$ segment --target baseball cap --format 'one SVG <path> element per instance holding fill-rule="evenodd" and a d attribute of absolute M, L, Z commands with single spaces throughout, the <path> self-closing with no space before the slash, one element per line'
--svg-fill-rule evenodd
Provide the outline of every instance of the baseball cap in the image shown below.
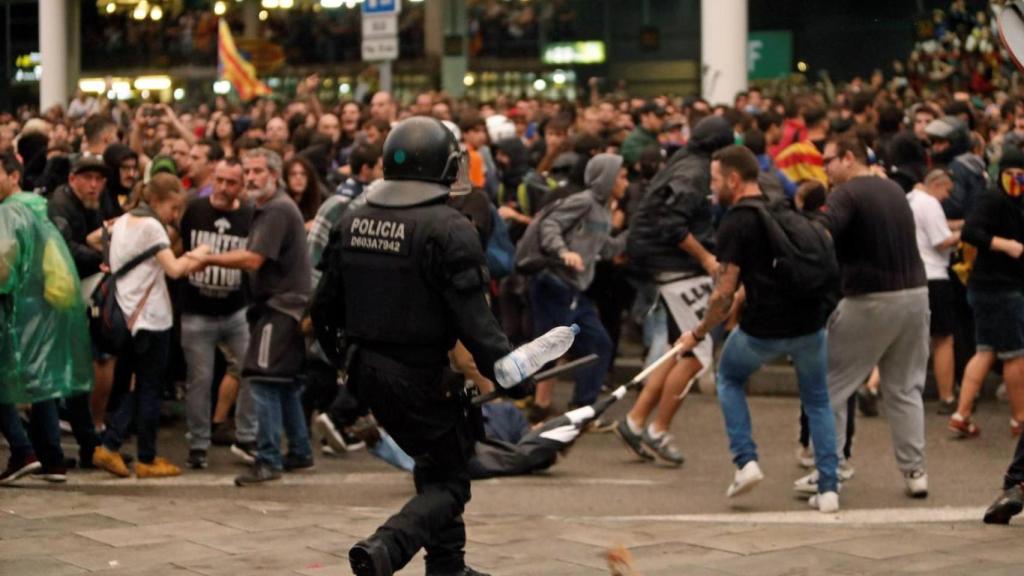
<path fill-rule="evenodd" d="M 70 174 L 75 175 L 90 171 L 98 172 L 105 176 L 108 174 L 108 169 L 101 156 L 82 155 L 73 163 Z"/>

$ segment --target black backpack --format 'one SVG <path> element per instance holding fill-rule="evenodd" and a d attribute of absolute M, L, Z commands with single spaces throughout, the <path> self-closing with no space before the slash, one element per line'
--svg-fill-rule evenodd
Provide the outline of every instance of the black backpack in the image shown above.
<path fill-rule="evenodd" d="M 773 255 L 772 269 L 779 288 L 797 299 L 825 296 L 837 286 L 840 273 L 832 237 L 823 224 L 808 214 L 793 208 L 789 200 L 765 203 L 759 202 L 743 202 L 736 204 L 733 208 L 748 208 L 757 211 L 768 235 Z"/>

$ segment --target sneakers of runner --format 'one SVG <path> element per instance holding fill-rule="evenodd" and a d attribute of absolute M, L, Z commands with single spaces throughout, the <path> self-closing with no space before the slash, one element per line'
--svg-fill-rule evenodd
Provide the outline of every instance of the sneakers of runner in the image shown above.
<path fill-rule="evenodd" d="M 181 469 L 177 466 L 164 458 L 160 457 L 156 457 L 151 463 L 144 463 L 140 461 L 135 464 L 135 473 L 138 479 L 153 478 L 175 477 L 181 475 Z"/>
<path fill-rule="evenodd" d="M 116 476 L 123 478 L 129 477 L 131 473 L 120 454 L 109 450 L 103 446 L 97 446 L 93 453 L 92 462 L 97 468 L 105 470 Z"/>
<path fill-rule="evenodd" d="M 67 481 L 67 469 L 63 465 L 57 466 L 45 466 L 45 465 L 32 473 L 33 477 L 51 483 L 63 483 Z"/>
<path fill-rule="evenodd" d="M 801 446 L 796 449 L 796 457 L 799 467 L 810 469 L 815 467 L 815 461 L 813 451 L 810 446 Z"/>
<path fill-rule="evenodd" d="M 655 458 L 647 449 L 644 445 L 641 434 L 635 434 L 629 427 L 626 416 L 616 424 L 614 432 L 623 442 L 630 451 L 630 453 L 649 461 Z"/>
<path fill-rule="evenodd" d="M 585 426 L 585 431 L 592 433 L 606 433 L 613 432 L 616 426 L 616 421 L 602 418 L 599 417 L 592 420 Z"/>
<path fill-rule="evenodd" d="M 726 497 L 731 498 L 748 492 L 764 479 L 764 475 L 761 470 L 757 461 L 750 461 L 735 473 L 734 480 L 727 489 Z"/>
<path fill-rule="evenodd" d="M 256 461 L 256 457 L 257 445 L 255 441 L 249 442 L 237 442 L 231 445 L 230 452 L 247 464 L 254 464 Z"/>
<path fill-rule="evenodd" d="M 1024 510 L 1024 490 L 1020 484 L 1018 484 L 1004 491 L 986 511 L 983 518 L 984 523 L 989 524 L 999 524 L 1004 525 L 1009 523 L 1011 518 Z"/>
<path fill-rule="evenodd" d="M 255 461 L 246 473 L 237 476 L 234 480 L 234 484 L 239 487 L 260 484 L 281 479 L 282 475 L 280 471 L 275 470 L 268 465 L 261 461 Z"/>
<path fill-rule="evenodd" d="M 382 543 L 371 538 L 356 543 L 349 551 L 350 567 L 355 576 L 391 576 L 393 571 L 388 550 Z"/>
<path fill-rule="evenodd" d="M 980 428 L 974 424 L 969 416 L 966 418 L 956 411 L 951 417 L 947 425 L 949 430 L 955 433 L 958 438 L 965 439 L 974 438 L 980 436 Z"/>
<path fill-rule="evenodd" d="M 958 405 L 956 400 L 957 399 L 953 398 L 949 400 L 940 400 L 938 404 L 937 410 L 937 414 L 940 415 L 950 416 L 956 412 Z"/>
<path fill-rule="evenodd" d="M 873 390 L 863 387 L 857 393 L 857 405 L 864 417 L 875 417 L 879 416 L 878 404 L 879 394 L 878 390 Z"/>
<path fill-rule="evenodd" d="M 798 493 L 805 494 L 818 494 L 818 486 L 819 474 L 817 470 L 813 470 L 812 472 L 794 481 L 793 490 Z M 837 491 L 841 491 L 842 483 L 851 479 L 854 473 L 854 468 L 847 463 L 841 463 L 837 470 L 837 475 L 840 483 L 837 487 Z"/>
<path fill-rule="evenodd" d="M 208 468 L 207 453 L 205 450 L 197 449 L 190 449 L 188 454 L 187 465 L 190 469 L 199 470 Z"/>
<path fill-rule="evenodd" d="M 8 461 L 7 467 L 0 475 L 0 486 L 7 486 L 12 485 L 20 479 L 42 468 L 41 463 L 37 460 L 35 456 L 25 456 L 18 458 L 11 456 Z"/>
<path fill-rule="evenodd" d="M 644 447 L 650 450 L 659 460 L 673 466 L 680 466 L 684 463 L 685 459 L 679 450 L 672 443 L 672 435 L 666 432 L 660 438 L 656 439 L 649 434 L 649 430 L 645 429 L 642 435 L 642 440 Z"/>
<path fill-rule="evenodd" d="M 817 494 L 810 497 L 808 501 L 810 507 L 818 509 L 821 513 L 834 513 L 839 511 L 839 497 L 837 492 L 833 491 Z"/>
<path fill-rule="evenodd" d="M 915 471 L 904 474 L 907 495 L 913 498 L 926 498 L 928 495 L 928 484 L 927 473 L 922 470 L 915 470 Z"/>

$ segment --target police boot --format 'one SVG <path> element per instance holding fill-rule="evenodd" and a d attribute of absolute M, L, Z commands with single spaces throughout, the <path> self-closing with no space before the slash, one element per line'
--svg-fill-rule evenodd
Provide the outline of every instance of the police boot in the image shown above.
<path fill-rule="evenodd" d="M 377 540 L 370 538 L 356 543 L 350 550 L 349 554 L 350 566 L 355 576 L 389 576 L 393 574 L 389 553 L 385 545 Z"/>
<path fill-rule="evenodd" d="M 428 571 L 427 576 L 491 576 L 488 574 L 480 572 L 468 566 L 464 566 L 462 570 L 454 572 L 437 573 Z"/>

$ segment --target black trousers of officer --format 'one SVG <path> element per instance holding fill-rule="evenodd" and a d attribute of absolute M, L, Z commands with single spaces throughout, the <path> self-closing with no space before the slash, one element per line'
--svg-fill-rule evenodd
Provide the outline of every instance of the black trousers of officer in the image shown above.
<path fill-rule="evenodd" d="M 360 350 L 350 371 L 349 385 L 359 401 L 371 410 L 378 421 L 415 461 L 414 479 L 417 493 L 398 513 L 387 520 L 372 537 L 387 546 L 393 570 L 400 570 L 423 547 L 426 551 L 427 575 L 455 573 L 464 568 L 465 527 L 461 515 L 470 497 L 470 480 L 467 463 L 473 452 L 474 440 L 457 387 L 462 382 L 446 368 L 417 369 L 408 367 L 387 357 Z"/>

